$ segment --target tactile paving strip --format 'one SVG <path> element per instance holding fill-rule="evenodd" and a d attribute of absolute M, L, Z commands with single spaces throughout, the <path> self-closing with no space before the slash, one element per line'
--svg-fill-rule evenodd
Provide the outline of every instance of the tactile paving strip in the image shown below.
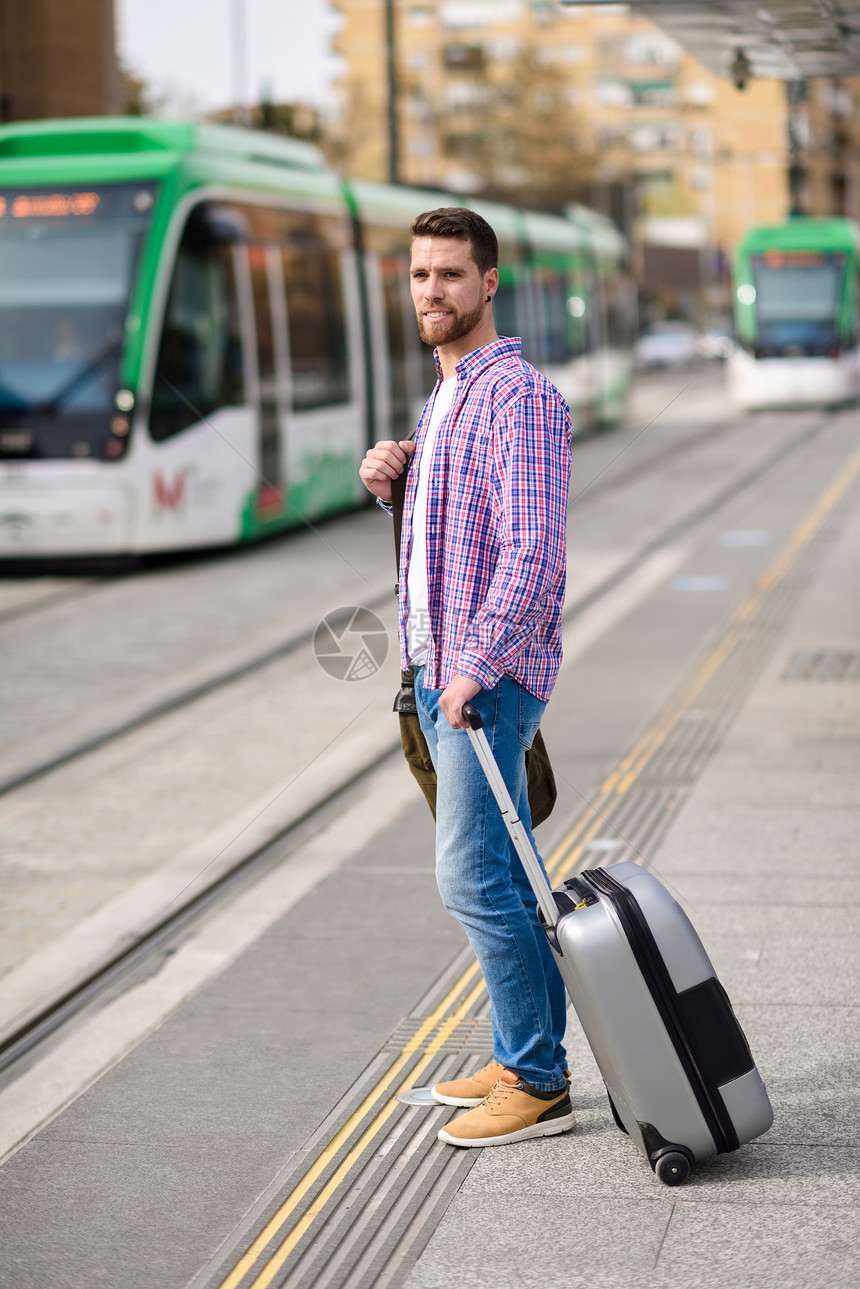
<path fill-rule="evenodd" d="M 823 682 L 838 681 L 860 681 L 860 653 L 855 652 L 818 649 L 795 652 L 782 676 L 782 680 Z"/>

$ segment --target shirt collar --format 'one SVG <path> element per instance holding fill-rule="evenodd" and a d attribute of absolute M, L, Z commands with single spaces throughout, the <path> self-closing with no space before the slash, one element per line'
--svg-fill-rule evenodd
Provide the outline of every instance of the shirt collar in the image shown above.
<path fill-rule="evenodd" d="M 502 337 L 486 345 L 481 347 L 464 356 L 457 364 L 455 369 L 458 380 L 467 376 L 475 376 L 496 362 L 508 357 L 520 357 L 522 342 L 519 337 Z M 439 381 L 443 379 L 437 351 L 434 349 L 433 354 Z"/>

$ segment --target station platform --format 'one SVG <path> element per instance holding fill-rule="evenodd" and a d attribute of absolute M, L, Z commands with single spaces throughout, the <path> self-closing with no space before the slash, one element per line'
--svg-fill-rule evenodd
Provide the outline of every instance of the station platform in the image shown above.
<path fill-rule="evenodd" d="M 572 1096 L 578 1112 L 577 1128 L 564 1136 L 482 1151 L 405 1284 L 407 1289 L 438 1289 L 445 1284 L 490 1289 L 503 1285 L 607 1288 L 813 1289 L 860 1284 L 860 767 L 860 510 L 855 510 L 775 644 L 769 662 L 653 858 L 652 868 L 681 898 L 730 994 L 768 1088 L 776 1118 L 770 1132 L 737 1152 L 695 1167 L 684 1187 L 664 1189 L 611 1121 L 598 1072 L 578 1027 L 572 1026 Z"/>
<path fill-rule="evenodd" d="M 561 780 L 560 809 L 537 835 L 553 878 L 631 856 L 653 868 L 686 907 L 735 1005 L 774 1104 L 775 1123 L 762 1139 L 697 1167 L 679 1189 L 664 1188 L 612 1121 L 599 1075 L 574 1016 L 567 1033 L 577 1125 L 571 1133 L 494 1149 L 458 1150 L 435 1140 L 450 1111 L 405 1105 L 397 1095 L 482 1064 L 488 1055 L 489 1015 L 483 984 L 460 932 L 440 907 L 432 872 L 432 821 L 399 759 L 383 762 L 333 815 L 293 841 L 270 872 L 163 950 L 0 1090 L 0 1127 L 8 1152 L 0 1170 L 1 1289 L 261 1289 L 268 1285 L 302 1289 L 509 1289 L 694 1289 L 852 1289 L 860 1280 L 860 460 L 855 410 L 789 470 L 798 514 L 779 534 L 767 488 L 714 519 L 713 531 L 637 573 L 650 579 L 625 606 L 571 626 L 568 664 L 547 714 L 546 735 Z M 775 535 L 770 548 L 751 540 L 766 525 Z M 683 595 L 694 624 L 669 608 Z M 616 707 L 594 698 L 616 688 Z"/>

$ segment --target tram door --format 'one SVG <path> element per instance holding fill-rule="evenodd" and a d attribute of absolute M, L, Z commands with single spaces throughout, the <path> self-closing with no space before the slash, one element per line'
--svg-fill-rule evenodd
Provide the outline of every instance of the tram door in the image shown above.
<path fill-rule="evenodd" d="M 275 519 L 285 513 L 287 484 L 284 469 L 282 426 L 286 424 L 286 411 L 281 394 L 285 384 L 285 374 L 281 369 L 286 356 L 285 313 L 278 246 L 251 243 L 248 249 L 248 257 L 253 304 L 258 375 L 258 465 L 260 477 L 256 493 L 256 512 L 259 521 Z"/>

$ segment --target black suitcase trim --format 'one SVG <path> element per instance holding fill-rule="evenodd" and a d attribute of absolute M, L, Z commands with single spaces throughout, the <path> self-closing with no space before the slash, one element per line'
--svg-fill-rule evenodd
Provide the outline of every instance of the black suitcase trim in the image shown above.
<path fill-rule="evenodd" d="M 718 1153 L 725 1153 L 738 1149 L 740 1144 L 736 1131 L 720 1095 L 718 1084 L 749 1071 L 754 1065 L 749 1048 L 731 1009 L 727 996 L 718 981 L 714 981 L 718 992 L 714 993 L 709 981 L 704 982 L 708 989 L 701 999 L 708 1001 L 708 1019 L 719 1017 L 719 1034 L 714 1037 L 718 1046 L 720 1037 L 730 1037 L 728 1057 L 719 1059 L 719 1078 L 704 1063 L 716 1046 L 714 1041 L 692 1041 L 686 1026 L 690 1010 L 689 1001 L 701 986 L 687 992 L 688 1004 L 679 1006 L 679 998 L 654 937 L 638 903 L 629 890 L 603 869 L 584 870 L 579 877 L 611 900 L 631 948 L 695 1096 Z M 700 1040 L 708 1025 L 695 1025 L 694 1034 Z"/>

